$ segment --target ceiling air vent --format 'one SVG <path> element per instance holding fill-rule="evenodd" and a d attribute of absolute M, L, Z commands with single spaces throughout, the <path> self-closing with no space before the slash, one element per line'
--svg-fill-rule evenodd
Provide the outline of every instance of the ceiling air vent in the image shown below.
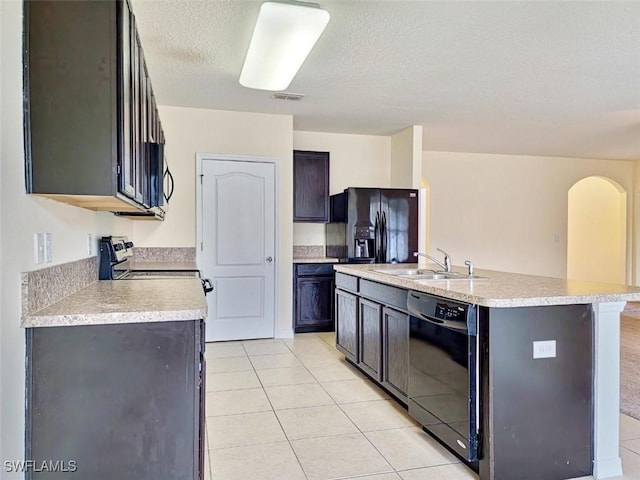
<path fill-rule="evenodd" d="M 272 98 L 281 100 L 285 100 L 298 101 L 304 98 L 304 94 L 291 93 L 287 92 L 275 92 Z"/>

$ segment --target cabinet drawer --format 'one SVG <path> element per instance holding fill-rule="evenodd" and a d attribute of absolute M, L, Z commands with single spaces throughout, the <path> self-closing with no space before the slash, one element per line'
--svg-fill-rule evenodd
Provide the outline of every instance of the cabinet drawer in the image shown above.
<path fill-rule="evenodd" d="M 321 263 L 319 264 L 295 264 L 295 274 L 298 276 L 308 276 L 329 275 L 333 275 L 333 264 L 329 263 Z"/>
<path fill-rule="evenodd" d="M 392 306 L 403 311 L 407 312 L 407 297 L 408 291 L 404 289 L 385 285 L 367 280 L 362 279 L 360 282 L 360 291 L 361 295 L 368 297 L 388 306 Z"/>
<path fill-rule="evenodd" d="M 337 272 L 336 271 L 335 280 L 336 286 L 340 288 L 354 292 L 358 292 L 358 277 L 353 276 Z"/>

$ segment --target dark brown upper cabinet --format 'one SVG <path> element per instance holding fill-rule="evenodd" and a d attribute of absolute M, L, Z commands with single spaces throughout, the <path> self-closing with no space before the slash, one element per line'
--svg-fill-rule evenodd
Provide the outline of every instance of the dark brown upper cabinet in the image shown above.
<path fill-rule="evenodd" d="M 294 182 L 294 201 L 293 222 L 306 222 L 327 223 L 329 219 L 329 152 L 302 151 L 294 150 L 293 164 Z"/>
<path fill-rule="evenodd" d="M 89 209 L 140 214 L 156 210 L 163 204 L 162 177 L 164 169 L 163 146 L 164 138 L 132 10 L 127 0 L 92 1 L 82 2 L 74 1 L 43 0 L 24 2 L 24 70 L 26 178 L 26 192 L 36 194 Z"/>

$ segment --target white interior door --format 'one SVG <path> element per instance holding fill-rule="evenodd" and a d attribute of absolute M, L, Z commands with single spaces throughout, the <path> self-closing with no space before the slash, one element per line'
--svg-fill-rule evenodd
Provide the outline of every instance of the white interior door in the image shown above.
<path fill-rule="evenodd" d="M 275 300 L 275 165 L 271 163 L 202 159 L 201 220 L 200 268 L 204 277 L 212 280 L 215 289 L 207 296 L 208 316 L 206 320 L 206 341 L 270 338 L 274 336 Z"/>

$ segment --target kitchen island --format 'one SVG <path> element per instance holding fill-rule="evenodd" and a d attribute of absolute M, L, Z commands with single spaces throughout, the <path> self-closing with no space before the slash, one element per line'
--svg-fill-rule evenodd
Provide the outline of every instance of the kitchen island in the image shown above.
<path fill-rule="evenodd" d="M 543 479 L 556 480 L 591 475 L 597 479 L 622 475 L 622 467 L 618 451 L 620 340 L 619 316 L 627 301 L 640 300 L 640 288 L 480 270 L 470 279 L 465 277 L 466 269 L 454 268 L 459 275 L 456 279 L 420 280 L 418 276 L 393 274 L 417 265 L 381 265 L 336 265 L 336 324 L 338 349 L 353 363 L 411 409 L 411 386 L 409 371 L 416 371 L 415 359 L 407 353 L 415 344 L 413 333 L 414 323 L 420 320 L 409 314 L 407 298 L 411 291 L 416 299 L 426 294 L 454 303 L 463 302 L 477 313 L 477 365 L 469 366 L 468 378 L 476 367 L 477 379 L 469 382 L 478 399 L 478 431 L 477 460 L 467 462 L 479 472 L 481 480 Z M 538 351 L 536 344 L 546 348 L 548 341 L 554 345 L 551 351 Z M 421 421 L 427 430 L 442 441 L 436 430 Z M 459 442 L 461 449 L 455 452 L 467 460 L 460 452 L 472 446 Z"/>
<path fill-rule="evenodd" d="M 25 478 L 60 478 L 60 470 L 43 470 L 41 466 L 60 462 L 56 468 L 68 468 L 71 462 L 79 478 L 104 479 L 194 480 L 202 478 L 204 427 L 204 319 L 206 315 L 206 303 L 200 279 L 181 277 L 160 279 L 145 277 L 138 279 L 95 282 L 45 308 L 25 315 L 22 320 L 27 340 L 27 364 L 26 458 L 34 461 L 35 468 Z"/>

